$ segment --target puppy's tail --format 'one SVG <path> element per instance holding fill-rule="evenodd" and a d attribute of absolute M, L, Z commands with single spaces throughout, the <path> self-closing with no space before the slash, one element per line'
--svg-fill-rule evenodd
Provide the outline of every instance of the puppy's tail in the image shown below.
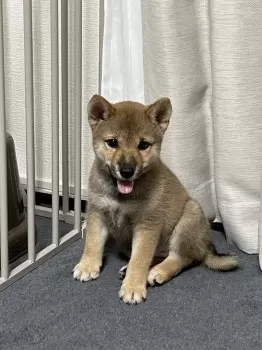
<path fill-rule="evenodd" d="M 215 252 L 212 252 L 208 253 L 204 261 L 204 265 L 211 269 L 219 271 L 228 271 L 233 270 L 239 267 L 239 263 L 237 257 L 233 255 L 220 255 Z"/>

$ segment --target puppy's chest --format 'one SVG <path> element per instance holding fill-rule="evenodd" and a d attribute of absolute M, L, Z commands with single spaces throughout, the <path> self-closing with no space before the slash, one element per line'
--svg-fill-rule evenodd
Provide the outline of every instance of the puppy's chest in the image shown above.
<path fill-rule="evenodd" d="M 115 231 L 118 230 L 128 229 L 128 226 L 131 230 L 131 226 L 130 217 L 134 213 L 135 209 L 134 206 L 126 204 L 127 203 L 121 203 L 117 200 L 113 198 L 108 197 L 104 196 L 106 197 L 99 197 L 98 202 L 97 204 L 104 213 L 106 218 L 106 224 Z"/>

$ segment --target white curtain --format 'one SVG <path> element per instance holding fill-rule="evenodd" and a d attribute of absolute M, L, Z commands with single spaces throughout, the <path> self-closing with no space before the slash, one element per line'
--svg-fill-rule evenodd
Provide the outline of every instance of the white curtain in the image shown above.
<path fill-rule="evenodd" d="M 101 94 L 113 102 L 131 99 L 140 102 L 144 102 L 144 77 L 142 45 L 143 45 L 142 36 L 141 7 L 140 0 L 128 0 L 124 1 L 118 0 L 106 0 L 104 3 L 104 34 L 103 45 L 102 68 L 102 85 Z"/>
<path fill-rule="evenodd" d="M 174 170 L 193 196 L 201 202 L 208 217 L 223 222 L 228 239 L 236 244 L 242 250 L 248 253 L 259 253 L 262 258 L 262 243 L 259 225 L 261 209 L 262 132 L 262 0 L 197 0 L 193 1 L 151 0 L 136 1 L 132 0 L 105 0 L 105 15 L 102 92 L 108 98 L 114 100 L 128 99 L 143 100 L 147 103 L 162 96 L 169 96 L 173 104 L 173 118 L 165 139 L 162 155 L 166 163 Z"/>

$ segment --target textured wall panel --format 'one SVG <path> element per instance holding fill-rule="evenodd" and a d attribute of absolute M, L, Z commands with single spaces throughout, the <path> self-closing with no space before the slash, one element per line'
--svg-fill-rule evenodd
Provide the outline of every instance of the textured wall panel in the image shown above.
<path fill-rule="evenodd" d="M 33 29 L 34 65 L 35 113 L 36 167 L 36 173 L 37 187 L 46 190 L 51 190 L 51 80 L 50 1 L 39 1 L 33 0 Z M 6 82 L 7 118 L 8 130 L 14 138 L 16 146 L 20 174 L 22 178 L 26 179 L 26 142 L 24 96 L 24 60 L 23 7 L 22 1 L 18 0 L 5 1 L 5 38 Z M 86 169 L 89 169 L 92 162 L 92 155 L 89 130 L 87 125 L 86 110 L 87 100 L 98 91 L 99 61 L 99 1 L 83 1 L 83 130 L 83 190 L 87 187 Z M 74 2 L 70 0 L 68 13 L 69 19 L 69 133 L 70 185 L 73 185 L 74 153 L 74 38 Z M 61 95 L 60 97 L 60 111 L 61 109 Z"/>

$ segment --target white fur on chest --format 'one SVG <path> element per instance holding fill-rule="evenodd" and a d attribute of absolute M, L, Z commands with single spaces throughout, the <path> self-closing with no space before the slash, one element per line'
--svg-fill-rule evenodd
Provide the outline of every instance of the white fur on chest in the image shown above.
<path fill-rule="evenodd" d="M 100 209 L 108 211 L 117 211 L 120 209 L 120 205 L 119 201 L 109 197 L 105 196 L 96 196 L 96 200 L 97 200 L 96 204 Z"/>
<path fill-rule="evenodd" d="M 95 204 L 100 210 L 104 212 L 107 217 L 109 221 L 108 223 L 110 226 L 110 222 L 115 228 L 119 228 L 124 225 L 126 216 L 124 210 L 123 205 L 120 204 L 119 201 L 111 197 L 105 195 L 101 196 L 97 195 L 92 199 L 95 200 Z"/>
<path fill-rule="evenodd" d="M 139 210 L 138 208 L 138 204 L 136 201 L 124 200 L 119 201 L 119 200 L 107 194 L 97 193 L 90 191 L 90 196 L 89 198 L 91 203 L 92 203 L 97 207 L 103 211 L 117 212 L 121 212 L 127 215 L 134 214 Z"/>
<path fill-rule="evenodd" d="M 136 201 L 124 200 L 119 201 L 119 200 L 107 194 L 103 193 L 96 193 L 90 190 L 90 202 L 94 204 L 97 208 L 103 212 L 108 220 L 108 224 L 114 226 L 114 229 L 122 229 L 128 225 L 128 217 L 132 216 L 137 214 L 138 208 L 138 204 Z"/>

